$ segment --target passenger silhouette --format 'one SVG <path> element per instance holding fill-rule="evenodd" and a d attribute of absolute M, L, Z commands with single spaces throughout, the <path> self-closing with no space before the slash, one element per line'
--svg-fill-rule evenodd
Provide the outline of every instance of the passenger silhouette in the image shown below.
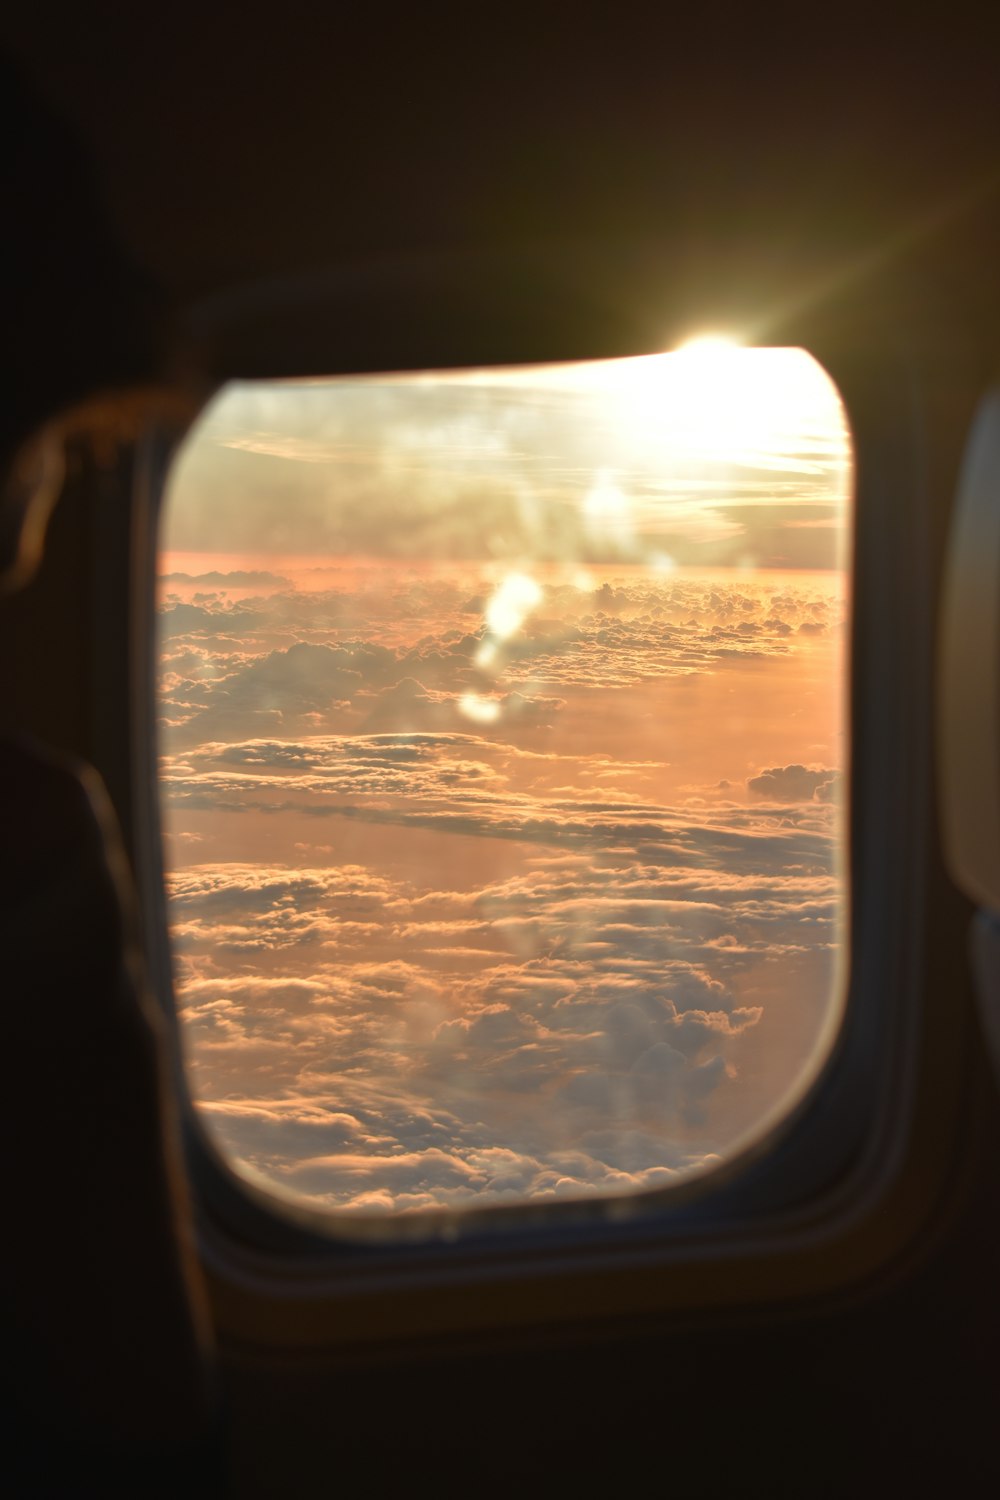
<path fill-rule="evenodd" d="M 0 742 L 0 966 L 6 1067 L 3 1092 L 6 1228 L 3 1476 L 15 1494 L 215 1493 L 219 1486 L 219 1459 L 207 1316 L 193 1256 L 176 1127 L 164 1085 L 168 1038 L 143 980 L 129 872 L 111 806 L 95 771 L 16 732 L 9 697 L 3 693 L 8 732 Z M 25 572 L 23 538 L 58 482 L 57 438 L 48 441 L 49 462 L 38 463 L 30 440 L 74 404 L 155 376 L 162 342 L 162 300 L 116 247 L 74 136 L 24 86 L 12 67 L 0 65 L 10 215 L 4 237 L 5 357 L 9 388 L 0 404 L 0 578 L 6 611 L 17 607 L 10 590 Z M 38 642 L 21 643 L 33 674 L 40 670 Z"/>

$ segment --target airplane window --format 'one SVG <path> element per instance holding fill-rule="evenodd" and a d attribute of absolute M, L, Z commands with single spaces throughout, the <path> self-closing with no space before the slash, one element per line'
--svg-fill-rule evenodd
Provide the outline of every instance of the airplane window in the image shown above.
<path fill-rule="evenodd" d="M 160 537 L 158 630 L 161 787 L 176 995 L 192 1095 L 204 1126 L 237 1173 L 277 1194 L 339 1213 L 388 1213 L 634 1191 L 679 1182 L 730 1157 L 800 1097 L 823 1065 L 842 1014 L 846 967 L 845 682 L 852 449 L 833 382 L 807 353 L 703 340 L 670 354 L 575 365 L 226 386 L 180 449 L 167 486 Z"/>

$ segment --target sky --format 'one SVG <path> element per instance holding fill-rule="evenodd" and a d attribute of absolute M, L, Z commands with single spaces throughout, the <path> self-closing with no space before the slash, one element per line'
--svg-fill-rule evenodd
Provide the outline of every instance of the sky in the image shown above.
<path fill-rule="evenodd" d="M 449 560 L 488 557 L 508 565 L 570 562 L 815 568 L 835 566 L 842 554 L 847 454 L 843 413 L 825 371 L 802 351 L 719 348 L 709 341 L 677 354 L 578 365 L 334 382 L 235 385 L 214 404 L 181 456 L 169 515 L 170 550 Z"/>
<path fill-rule="evenodd" d="M 177 995 L 193 1093 L 207 1130 L 246 1177 L 330 1211 L 379 1214 L 661 1187 L 712 1166 L 761 1130 L 812 1078 L 840 1014 L 846 907 L 843 861 L 850 445 L 835 389 L 801 351 L 748 351 L 707 344 L 676 354 L 593 366 L 229 387 L 208 411 L 177 459 L 166 499 L 160 575 L 161 770 Z"/>

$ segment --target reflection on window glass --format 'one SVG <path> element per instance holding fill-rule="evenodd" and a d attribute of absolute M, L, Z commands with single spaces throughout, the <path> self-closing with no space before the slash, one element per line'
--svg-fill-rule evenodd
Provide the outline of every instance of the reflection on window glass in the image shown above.
<path fill-rule="evenodd" d="M 588 365 L 227 387 L 181 449 L 168 489 L 162 533 L 159 629 L 162 790 L 177 993 L 192 1090 L 205 1125 L 238 1172 L 273 1189 L 334 1211 L 386 1212 L 660 1188 L 720 1161 L 798 1096 L 821 1064 L 841 1009 L 846 890 L 842 854 L 850 445 L 837 393 L 821 368 L 801 350 L 741 350 L 707 342 L 669 355 Z"/>

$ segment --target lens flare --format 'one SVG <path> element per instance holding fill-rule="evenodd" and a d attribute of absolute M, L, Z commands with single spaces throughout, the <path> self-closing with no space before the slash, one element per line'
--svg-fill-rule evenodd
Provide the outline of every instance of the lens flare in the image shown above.
<path fill-rule="evenodd" d="M 536 581 L 528 575 L 515 573 L 507 575 L 486 605 L 485 616 L 487 627 L 494 636 L 501 640 L 509 639 L 521 628 L 526 618 L 541 601 L 542 591 Z"/>

